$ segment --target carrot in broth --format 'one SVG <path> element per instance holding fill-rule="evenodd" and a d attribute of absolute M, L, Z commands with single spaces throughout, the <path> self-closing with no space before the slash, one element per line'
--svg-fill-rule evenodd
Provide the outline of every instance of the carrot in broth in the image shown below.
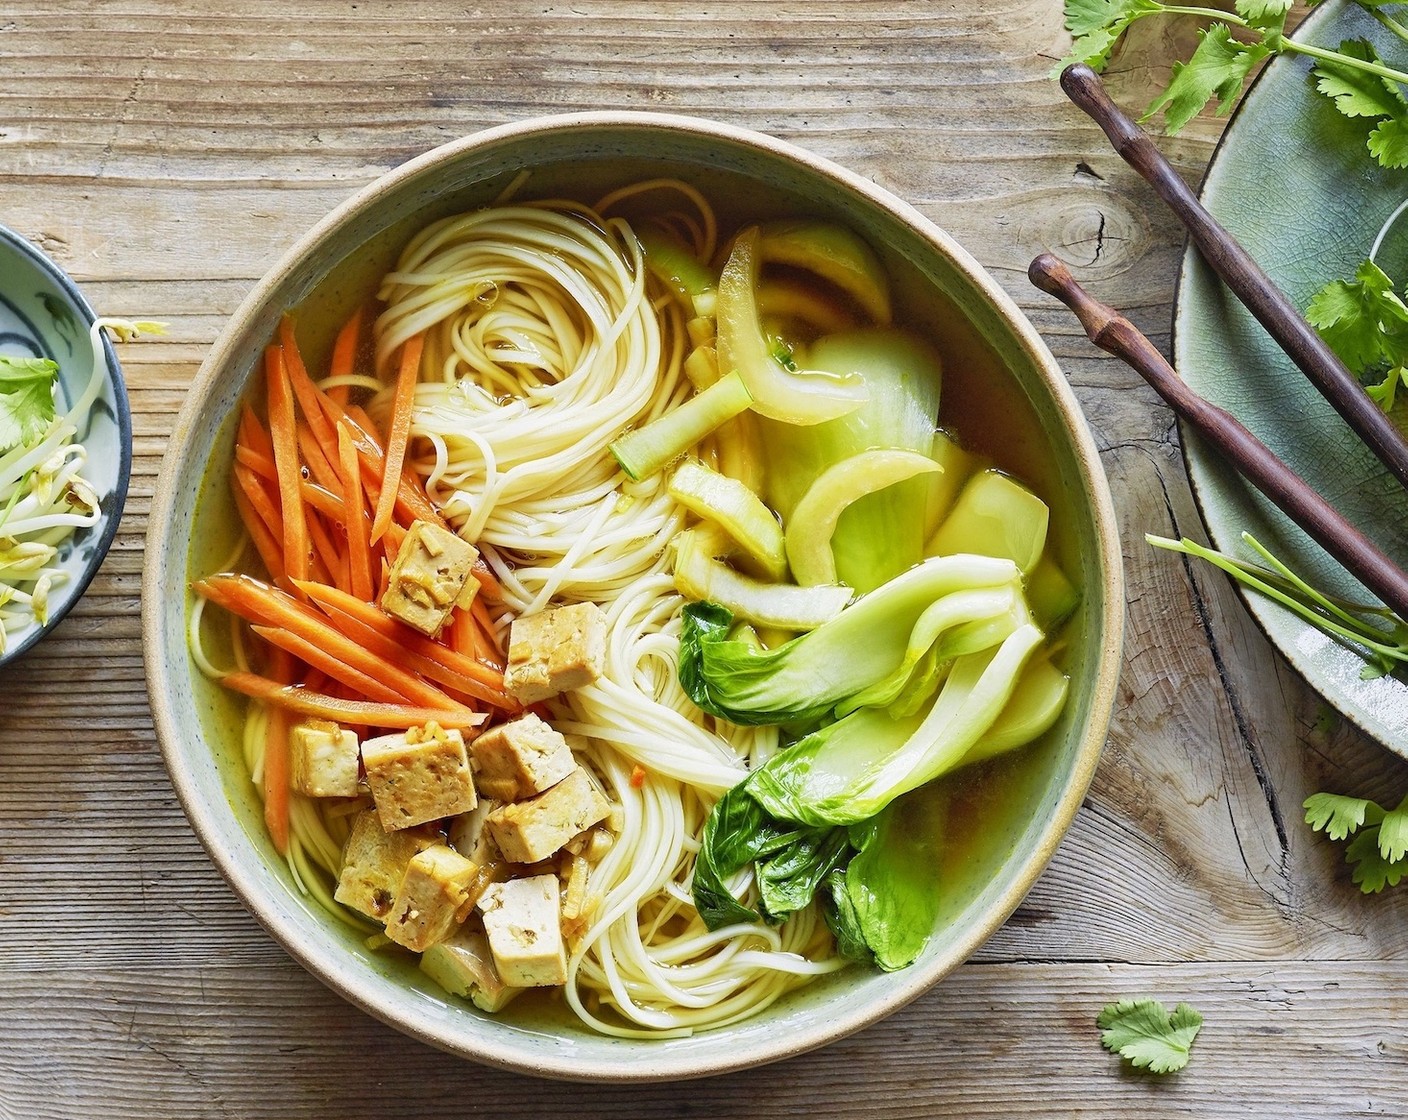
<path fill-rule="evenodd" d="M 222 685 L 243 694 L 300 715 L 329 720 L 343 724 L 405 729 L 436 720 L 443 727 L 464 729 L 477 727 L 488 719 L 485 714 L 464 709 L 453 711 L 409 705 L 396 705 L 343 699 L 285 684 L 253 673 L 237 671 L 223 675 L 219 680 Z"/>
<path fill-rule="evenodd" d="M 349 571 L 348 590 L 358 598 L 369 602 L 373 592 L 369 519 L 366 514 L 356 449 L 347 425 L 341 422 L 337 426 L 340 464 L 343 482 L 344 523 L 348 541 Z"/>
<path fill-rule="evenodd" d="M 309 572 L 309 553 L 308 534 L 301 494 L 301 468 L 296 437 L 293 395 L 281 348 L 270 346 L 265 350 L 269 424 L 275 462 L 278 472 L 283 526 L 284 566 L 291 578 L 306 579 Z"/>
<path fill-rule="evenodd" d="M 372 525 L 371 540 L 373 545 L 384 536 L 392 521 L 396 497 L 400 490 L 404 462 L 409 441 L 416 383 L 418 379 L 420 360 L 424 345 L 424 334 L 417 334 L 406 340 L 402 347 L 387 441 L 382 487 Z"/>

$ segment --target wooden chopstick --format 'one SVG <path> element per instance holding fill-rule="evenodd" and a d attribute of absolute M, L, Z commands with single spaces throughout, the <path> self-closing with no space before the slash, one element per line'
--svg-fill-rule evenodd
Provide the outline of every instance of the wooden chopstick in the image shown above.
<path fill-rule="evenodd" d="M 1063 263 L 1049 253 L 1036 257 L 1027 271 L 1034 285 L 1059 299 L 1073 310 L 1093 343 L 1132 366 L 1182 418 L 1222 454 L 1247 479 L 1401 618 L 1408 619 L 1408 575 L 1373 542 L 1358 530 L 1230 413 L 1200 397 L 1183 381 L 1150 340 L 1122 315 L 1085 292 Z"/>
<path fill-rule="evenodd" d="M 1060 84 L 1070 99 L 1099 125 L 1119 155 L 1147 181 L 1175 213 L 1203 257 L 1305 375 L 1403 486 L 1408 487 L 1408 441 L 1298 310 L 1229 232 L 1211 215 L 1146 134 L 1117 107 L 1109 97 L 1097 73 L 1082 63 L 1064 69 Z"/>

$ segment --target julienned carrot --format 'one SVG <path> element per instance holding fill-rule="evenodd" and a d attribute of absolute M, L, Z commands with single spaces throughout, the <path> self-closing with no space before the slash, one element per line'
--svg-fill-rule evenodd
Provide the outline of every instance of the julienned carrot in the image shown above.
<path fill-rule="evenodd" d="M 336 462 L 336 440 L 335 433 L 321 406 L 322 394 L 310 377 L 301 357 L 296 338 L 293 319 L 286 314 L 280 321 L 279 337 L 292 390 L 299 403 L 309 427 L 329 465 Z"/>
<path fill-rule="evenodd" d="M 285 568 L 291 578 L 306 579 L 309 565 L 308 535 L 300 490 L 301 474 L 295 425 L 293 396 L 281 349 L 271 345 L 266 351 L 265 367 L 268 397 L 268 415 L 275 462 L 278 473 L 282 515 Z"/>
<path fill-rule="evenodd" d="M 237 488 L 243 492 L 255 514 L 271 536 L 279 542 L 282 551 L 283 523 L 281 512 L 275 504 L 275 497 L 253 472 L 238 463 L 234 468 L 233 475 Z"/>
<path fill-rule="evenodd" d="M 480 595 L 496 602 L 502 602 L 503 596 L 502 587 L 492 570 L 481 555 L 476 560 L 472 570 L 472 574 L 480 585 Z"/>
<path fill-rule="evenodd" d="M 283 591 L 246 575 L 217 575 L 196 583 L 192 587 L 197 593 L 251 622 L 282 628 L 324 649 L 339 661 L 381 681 L 411 703 L 438 710 L 461 710 L 463 706 L 433 686 L 351 642 L 321 614 Z"/>
<path fill-rule="evenodd" d="M 311 475 L 319 484 L 331 490 L 341 490 L 341 474 L 335 462 L 329 462 L 323 448 L 309 426 L 300 423 L 297 427 L 297 436 L 299 449 Z"/>
<path fill-rule="evenodd" d="M 357 406 L 341 407 L 324 394 L 322 398 L 327 415 L 333 423 L 346 422 L 357 449 L 362 469 L 363 486 L 369 500 L 375 504 L 379 499 L 384 472 L 385 452 L 377 435 L 375 426 L 362 408 Z M 407 526 L 416 519 L 426 520 L 442 527 L 447 527 L 445 520 L 431 502 L 414 473 L 407 474 L 403 471 L 396 501 L 396 512 Z"/>
<path fill-rule="evenodd" d="M 365 511 L 357 452 L 347 425 L 339 421 L 337 426 L 339 446 L 339 459 L 344 488 L 342 497 L 345 511 L 344 523 L 348 542 L 349 566 L 349 588 L 352 595 L 363 601 L 370 601 L 373 591 L 369 525 Z"/>
<path fill-rule="evenodd" d="M 244 446 L 257 453 L 266 456 L 272 461 L 273 452 L 272 443 L 267 430 L 259 420 L 249 403 L 245 402 L 242 406 L 241 419 L 237 436 L 237 444 Z"/>
<path fill-rule="evenodd" d="M 451 691 L 491 705 L 504 711 L 518 711 L 519 705 L 504 692 L 501 683 L 496 687 L 463 673 L 421 653 L 406 649 L 398 639 L 386 636 L 351 615 L 332 606 L 323 605 L 331 621 L 351 639 L 380 656 L 397 659 L 398 663 Z"/>
<path fill-rule="evenodd" d="M 286 630 L 276 627 L 253 625 L 252 630 L 272 645 L 292 655 L 333 680 L 341 682 L 372 701 L 403 704 L 405 697 L 375 679 L 340 661 L 322 648 Z"/>
<path fill-rule="evenodd" d="M 499 670 L 503 669 L 504 661 L 503 651 L 499 643 L 495 626 L 481 595 L 477 595 L 471 605 L 469 613 L 476 625 L 477 636 L 474 651 L 470 654 Z"/>
<path fill-rule="evenodd" d="M 372 525 L 371 540 L 373 545 L 383 537 L 391 523 L 397 495 L 400 489 L 403 465 L 409 441 L 415 390 L 424 343 L 424 334 L 417 334 L 406 340 L 402 347 L 389 427 L 382 487 Z"/>
<path fill-rule="evenodd" d="M 340 523 L 344 517 L 343 499 L 340 493 L 332 492 L 310 479 L 302 479 L 301 491 L 305 505 Z M 236 465 L 245 467 L 260 478 L 277 486 L 278 476 L 273 460 L 242 446 L 237 446 L 235 454 Z"/>
<path fill-rule="evenodd" d="M 335 341 L 330 362 L 329 377 L 349 376 L 354 370 L 357 347 L 360 339 L 361 328 L 365 311 L 365 304 L 357 308 L 339 331 Z"/>
<path fill-rule="evenodd" d="M 272 841 L 281 855 L 287 854 L 290 834 L 290 753 L 288 720 L 285 712 L 275 709 L 268 713 L 263 770 L 265 821 Z M 287 683 L 291 681 L 293 672 L 292 657 L 277 648 L 270 657 L 270 671 L 275 682 Z"/>
<path fill-rule="evenodd" d="M 368 628 L 393 641 L 402 649 L 440 663 L 464 676 L 502 692 L 503 686 L 502 672 L 471 657 L 457 652 L 418 633 L 387 615 L 373 604 L 358 600 L 334 588 L 309 584 L 301 585 L 300 590 L 322 608 L 340 611 Z M 505 693 L 501 698 L 512 702 Z"/>
<path fill-rule="evenodd" d="M 223 685 L 248 696 L 301 715 L 325 719 L 343 724 L 357 724 L 388 728 L 408 728 L 436 721 L 443 727 L 464 729 L 476 727 L 486 721 L 488 715 L 467 710 L 449 711 L 433 708 L 340 699 L 294 686 L 282 685 L 276 681 L 249 672 L 231 672 L 219 678 Z"/>
<path fill-rule="evenodd" d="M 276 582 L 286 579 L 286 574 L 283 569 L 283 557 L 282 544 L 268 529 L 263 520 L 254 509 L 242 487 L 236 483 L 232 488 L 238 512 L 272 580 Z"/>
<path fill-rule="evenodd" d="M 335 586 L 348 587 L 348 562 L 345 553 L 328 531 L 320 517 L 313 516 L 308 518 L 308 526 L 315 558 L 323 564 Z"/>

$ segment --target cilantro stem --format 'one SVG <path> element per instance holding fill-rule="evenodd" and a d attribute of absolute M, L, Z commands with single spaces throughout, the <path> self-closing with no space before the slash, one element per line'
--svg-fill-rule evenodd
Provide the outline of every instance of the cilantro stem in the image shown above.
<path fill-rule="evenodd" d="M 1283 47 L 1286 51 L 1304 55 L 1371 74 L 1402 84 L 1408 84 L 1408 73 L 1385 66 L 1379 63 L 1354 58 L 1338 52 L 1303 43 L 1293 39 L 1287 38 L 1282 40 Z"/>
<path fill-rule="evenodd" d="M 1408 41 L 1408 28 L 1378 8 L 1374 7 L 1366 10 L 1383 26 L 1403 41 Z"/>
<path fill-rule="evenodd" d="M 1199 7 L 1172 5 L 1167 5 L 1143 14 L 1172 14 L 1192 16 L 1214 20 L 1245 29 L 1250 29 L 1252 24 L 1230 12 L 1216 9 Z"/>

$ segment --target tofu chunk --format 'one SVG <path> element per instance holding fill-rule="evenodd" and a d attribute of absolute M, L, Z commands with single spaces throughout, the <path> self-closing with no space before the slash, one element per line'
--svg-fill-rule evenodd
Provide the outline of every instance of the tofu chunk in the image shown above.
<path fill-rule="evenodd" d="M 500 806 L 487 816 L 487 825 L 492 837 L 506 859 L 515 863 L 535 863 L 552 855 L 571 839 L 605 818 L 610 810 L 609 803 L 585 770 L 578 766 L 568 776 L 546 791 L 528 800 Z"/>
<path fill-rule="evenodd" d="M 424 829 L 409 829 L 388 833 L 382 826 L 376 812 L 370 809 L 362 812 L 355 818 L 351 832 L 343 849 L 341 869 L 334 899 L 371 918 L 383 921 L 390 912 L 398 889 L 412 858 L 420 851 L 434 843 L 434 836 Z"/>
<path fill-rule="evenodd" d="M 355 733 L 325 720 L 311 720 L 293 727 L 290 737 L 290 781 L 293 790 L 310 797 L 356 797 L 359 792 L 359 742 Z"/>
<path fill-rule="evenodd" d="M 583 686 L 596 680 L 603 670 L 605 661 L 606 619 L 600 608 L 591 603 L 582 603 L 548 610 L 514 620 L 510 628 L 509 659 L 505 674 L 505 687 L 520 703 L 530 704 Z"/>
<path fill-rule="evenodd" d="M 495 968 L 505 984 L 516 987 L 555 986 L 566 982 L 566 954 L 560 926 L 560 889 L 555 875 L 539 875 L 492 885 L 486 890 L 479 903 Z"/>
<path fill-rule="evenodd" d="M 458 729 L 445 730 L 432 722 L 423 727 L 368 740 L 362 746 L 363 764 L 381 823 L 390 832 L 473 810 L 478 802 L 463 736 Z"/>
<path fill-rule="evenodd" d="M 566 777 L 577 765 L 566 740 L 552 727 L 534 714 L 530 713 L 519 719 L 490 729 L 476 738 L 469 747 L 476 767 L 476 788 L 482 796 L 505 802 L 522 800 L 544 791 Z"/>
<path fill-rule="evenodd" d="M 408 530 L 389 573 L 387 587 L 380 604 L 385 613 L 434 638 L 447 621 L 456 605 L 468 605 L 479 585 L 470 574 L 479 554 L 473 546 L 450 531 L 426 521 L 416 520 Z"/>
<path fill-rule="evenodd" d="M 495 966 L 486 934 L 478 929 L 462 927 L 447 939 L 429 947 L 421 958 L 420 969 L 448 992 L 471 1000 L 476 1007 L 488 1013 L 498 1012 L 525 989 L 506 985 Z"/>
<path fill-rule="evenodd" d="M 421 952 L 446 938 L 456 929 L 478 871 L 475 864 L 444 844 L 436 844 L 418 853 L 411 858 L 395 896 L 386 924 L 386 934 L 392 941 L 416 952 Z"/>

